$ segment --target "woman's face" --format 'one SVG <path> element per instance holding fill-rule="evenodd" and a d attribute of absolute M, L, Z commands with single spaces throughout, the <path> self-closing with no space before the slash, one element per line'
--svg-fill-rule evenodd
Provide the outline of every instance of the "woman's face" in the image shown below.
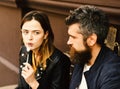
<path fill-rule="evenodd" d="M 27 21 L 23 24 L 22 29 L 22 35 L 23 41 L 25 45 L 27 48 L 27 49 L 34 50 L 32 51 L 38 50 L 42 43 L 45 38 L 46 40 L 46 38 L 48 34 L 49 33 L 44 33 L 44 31 L 41 25 L 37 20 L 34 19 L 30 21 Z"/>

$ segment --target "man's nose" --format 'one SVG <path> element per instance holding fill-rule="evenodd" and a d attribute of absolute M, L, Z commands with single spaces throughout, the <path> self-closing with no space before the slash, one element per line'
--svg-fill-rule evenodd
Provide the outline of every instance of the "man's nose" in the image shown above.
<path fill-rule="evenodd" d="M 70 45 L 71 44 L 70 37 L 67 42 L 67 45 Z"/>

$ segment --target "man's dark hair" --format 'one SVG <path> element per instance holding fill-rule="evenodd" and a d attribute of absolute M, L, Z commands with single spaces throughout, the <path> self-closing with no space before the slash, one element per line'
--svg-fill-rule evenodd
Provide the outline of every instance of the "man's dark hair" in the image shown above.
<path fill-rule="evenodd" d="M 67 17 L 65 21 L 66 21 L 66 25 L 68 25 L 68 26 L 73 24 L 78 23 L 81 25 L 79 26 L 80 28 L 81 33 L 84 35 L 84 40 L 86 40 L 88 36 L 92 34 L 93 33 L 95 33 L 97 36 L 97 43 L 101 45 L 105 44 L 104 43 L 104 41 L 107 36 L 109 28 L 109 23 L 108 18 L 104 12 L 97 8 L 93 6 L 88 5 L 84 5 L 84 6 L 79 7 L 73 11 L 70 11 L 70 15 Z"/>

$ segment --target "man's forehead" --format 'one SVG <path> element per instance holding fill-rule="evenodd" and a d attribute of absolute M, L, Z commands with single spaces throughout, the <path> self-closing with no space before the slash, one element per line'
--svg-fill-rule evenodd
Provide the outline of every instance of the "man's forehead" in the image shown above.
<path fill-rule="evenodd" d="M 68 27 L 68 33 L 81 33 L 81 29 L 79 28 L 81 28 L 80 25 L 81 24 L 76 23 L 71 25 Z"/>

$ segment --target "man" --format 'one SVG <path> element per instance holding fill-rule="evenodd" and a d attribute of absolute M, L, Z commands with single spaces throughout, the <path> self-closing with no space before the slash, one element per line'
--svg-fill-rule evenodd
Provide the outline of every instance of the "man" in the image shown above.
<path fill-rule="evenodd" d="M 68 32 L 69 38 L 67 43 L 70 47 L 70 52 L 71 60 L 74 64 L 75 65 L 74 68 L 72 78 L 71 77 L 70 89 L 120 89 L 120 57 L 111 50 L 105 46 L 104 41 L 107 36 L 109 28 L 109 22 L 107 17 L 105 13 L 99 9 L 93 6 L 86 5 L 78 8 L 73 11 L 71 11 L 69 16 L 66 19 L 66 24 L 68 27 Z"/>

